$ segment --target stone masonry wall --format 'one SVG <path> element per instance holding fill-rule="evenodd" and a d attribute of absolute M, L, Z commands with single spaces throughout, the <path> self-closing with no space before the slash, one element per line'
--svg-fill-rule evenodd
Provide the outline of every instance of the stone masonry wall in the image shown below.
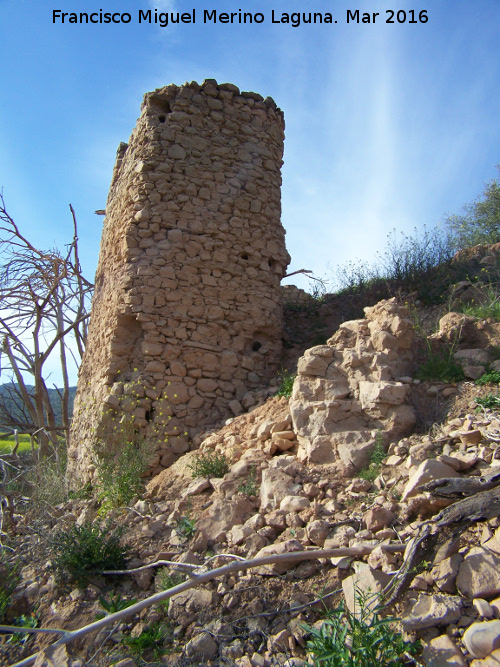
<path fill-rule="evenodd" d="M 120 143 L 107 204 L 86 353 L 80 369 L 69 448 L 68 476 L 93 477 L 92 451 L 99 441 L 118 452 L 131 431 L 156 443 L 151 458 L 151 473 L 157 473 L 189 448 L 189 437 L 203 428 L 240 412 L 243 394 L 264 384 L 276 371 L 281 355 L 282 318 L 280 284 L 289 261 L 281 219 L 280 190 L 284 132 L 283 114 L 271 98 L 239 91 L 234 85 L 207 80 L 202 84 L 170 85 L 145 95 L 140 117 L 128 145 Z"/>

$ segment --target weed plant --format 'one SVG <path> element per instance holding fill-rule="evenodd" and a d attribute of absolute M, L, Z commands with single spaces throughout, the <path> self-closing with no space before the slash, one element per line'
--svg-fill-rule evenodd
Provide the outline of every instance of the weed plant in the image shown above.
<path fill-rule="evenodd" d="M 99 596 L 99 601 L 100 605 L 104 611 L 96 613 L 96 621 L 108 615 L 118 612 L 131 606 L 137 602 L 136 598 L 128 600 L 122 599 L 119 593 L 114 594 L 112 592 L 108 601 L 104 596 Z"/>
<path fill-rule="evenodd" d="M 110 453 L 102 453 L 95 457 L 97 474 L 98 497 L 102 503 L 100 513 L 104 514 L 114 508 L 126 506 L 136 496 L 143 490 L 142 474 L 148 469 L 148 456 L 150 449 L 149 445 L 127 442 L 117 457 Z"/>
<path fill-rule="evenodd" d="M 193 478 L 200 477 L 212 477 L 219 478 L 224 476 L 229 470 L 229 464 L 225 455 L 214 452 L 212 453 L 200 453 L 196 455 L 192 463 L 188 465 Z"/>
<path fill-rule="evenodd" d="M 373 482 L 380 473 L 381 464 L 387 455 L 383 443 L 383 437 L 381 432 L 379 431 L 375 439 L 375 444 L 370 456 L 370 461 L 368 466 L 359 472 L 359 477 L 366 480 Z"/>
<path fill-rule="evenodd" d="M 238 492 L 244 495 L 249 496 L 257 496 L 259 488 L 257 484 L 256 468 L 255 464 L 251 465 L 251 466 L 245 481 L 241 481 L 238 487 Z"/>
<path fill-rule="evenodd" d="M 87 500 L 92 498 L 93 494 L 93 486 L 91 481 L 87 481 L 83 486 L 78 489 L 72 490 L 69 491 L 68 495 L 70 499 L 83 500 Z"/>
<path fill-rule="evenodd" d="M 477 405 L 474 412 L 479 412 L 483 409 L 500 409 L 500 395 L 489 394 L 483 397 L 476 397 L 475 401 Z"/>
<path fill-rule="evenodd" d="M 127 636 L 122 639 L 122 643 L 128 650 L 127 652 L 135 658 L 150 662 L 152 660 L 158 660 L 166 653 L 173 642 L 173 631 L 170 625 L 159 622 L 157 622 L 147 628 L 137 637 Z"/>
<path fill-rule="evenodd" d="M 455 246 L 451 237 L 443 230 L 436 228 L 419 232 L 416 228 L 413 235 L 398 234 L 394 229 L 388 236 L 384 251 L 378 254 L 376 260 L 371 264 L 359 261 L 351 262 L 339 268 L 337 275 L 337 280 L 341 288 L 338 294 L 351 295 L 372 294 L 374 303 L 381 298 L 387 298 L 400 290 L 407 292 L 416 292 L 417 297 L 426 305 L 441 302 L 446 292 L 443 288 L 443 284 L 460 280 L 458 265 L 452 265 L 451 261 L 455 252 Z"/>
<path fill-rule="evenodd" d="M 124 569 L 129 550 L 121 544 L 120 539 L 121 535 L 119 530 L 112 530 L 110 521 L 104 523 L 97 521 L 92 524 L 88 523 L 80 526 L 74 524 L 68 529 L 61 529 L 57 531 L 50 541 L 50 547 L 54 555 L 52 559 L 52 567 L 60 584 L 65 587 L 73 584 L 84 589 L 87 585 L 90 578 L 103 570 L 109 570 Z"/>
<path fill-rule="evenodd" d="M 485 319 L 491 318 L 496 320 L 500 320 L 500 293 L 497 285 L 491 284 L 477 288 L 477 298 L 464 305 L 460 306 L 459 311 L 469 316 Z"/>
<path fill-rule="evenodd" d="M 35 511 L 37 519 L 46 514 L 48 508 L 64 502 L 68 499 L 68 486 L 65 478 L 66 462 L 65 449 L 61 448 L 57 457 L 53 454 L 41 460 L 36 459 L 20 472 L 13 468 L 8 468 L 9 478 L 6 482 L 8 491 L 12 492 L 29 500 L 30 508 Z"/>
<path fill-rule="evenodd" d="M 475 384 L 480 386 L 488 384 L 496 384 L 500 383 L 500 371 L 488 371 L 479 378 L 475 380 Z"/>
<path fill-rule="evenodd" d="M 462 366 L 456 362 L 453 357 L 455 350 L 453 346 L 449 348 L 438 350 L 433 350 L 427 343 L 425 359 L 421 364 L 416 375 L 419 380 L 433 380 L 447 382 L 457 382 L 463 380 L 465 376 Z"/>
<path fill-rule="evenodd" d="M 294 381 L 297 375 L 283 369 L 279 373 L 280 385 L 275 395 L 281 397 L 290 398 L 292 394 Z"/>
<path fill-rule="evenodd" d="M 188 516 L 182 516 L 177 522 L 176 530 L 182 535 L 188 539 L 192 537 L 196 531 L 195 520 Z"/>
<path fill-rule="evenodd" d="M 157 585 L 161 591 L 167 590 L 176 586 L 184 582 L 186 578 L 181 574 L 177 572 L 171 571 L 167 568 L 163 568 L 158 572 L 157 579 Z"/>
<path fill-rule="evenodd" d="M 367 604 L 367 598 L 357 594 L 357 613 L 352 613 L 342 605 L 330 613 L 320 629 L 308 628 L 310 638 L 306 646 L 314 667 L 397 667 L 407 664 L 413 664 L 408 659 L 417 654 L 420 648 L 418 642 L 406 642 L 402 635 L 393 630 L 391 626 L 396 619 L 390 618 L 380 619 L 380 607 L 373 608 L 372 604 Z"/>
<path fill-rule="evenodd" d="M 23 628 L 37 628 L 39 624 L 40 614 L 36 612 L 28 615 L 24 614 L 14 620 L 14 625 Z M 21 632 L 14 632 L 7 641 L 7 643 L 16 644 L 26 644 L 33 635 L 31 633 Z"/>
<path fill-rule="evenodd" d="M 14 591 L 19 581 L 19 562 L 14 564 L 8 561 L 4 553 L 5 552 L 0 552 L 0 623 L 4 622 L 7 611 L 11 604 Z"/>

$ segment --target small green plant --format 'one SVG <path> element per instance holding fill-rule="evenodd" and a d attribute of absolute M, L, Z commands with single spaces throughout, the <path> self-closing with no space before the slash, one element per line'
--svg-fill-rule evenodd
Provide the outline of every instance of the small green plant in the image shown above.
<path fill-rule="evenodd" d="M 256 472 L 256 468 L 255 464 L 252 464 L 249 471 L 247 476 L 246 481 L 241 481 L 238 487 L 238 491 L 242 494 L 248 496 L 256 496 L 258 493 L 257 477 Z"/>
<path fill-rule="evenodd" d="M 435 351 L 428 345 L 427 347 L 426 356 L 417 373 L 417 378 L 421 380 L 438 380 L 446 382 L 457 382 L 464 379 L 464 372 L 462 366 L 454 360 L 453 355 L 455 351 L 453 347 L 447 349 Z"/>
<path fill-rule="evenodd" d="M 362 469 L 359 473 L 359 477 L 373 482 L 379 474 L 381 465 L 387 455 L 384 446 L 382 433 L 378 430 L 375 440 L 375 444 L 370 455 L 370 461 L 368 467 Z"/>
<path fill-rule="evenodd" d="M 483 408 L 494 409 L 500 409 L 500 395 L 489 394 L 483 397 L 476 397 L 475 400 L 477 406 L 475 409 L 476 412 L 480 412 Z"/>
<path fill-rule="evenodd" d="M 33 613 L 29 615 L 24 614 L 14 620 L 14 625 L 18 626 L 21 628 L 37 628 L 39 623 L 40 615 L 39 613 Z M 24 644 L 32 637 L 31 633 L 19 632 L 14 632 L 7 641 L 7 643 L 20 644 Z"/>
<path fill-rule="evenodd" d="M 356 597 L 358 607 L 353 614 L 342 605 L 338 608 L 330 612 L 320 629 L 307 628 L 311 637 L 307 644 L 308 653 L 315 667 L 377 667 L 398 667 L 412 663 L 411 657 L 417 654 L 420 648 L 418 642 L 406 642 L 402 635 L 393 630 L 390 625 L 396 620 L 392 618 L 381 619 L 379 613 L 381 608 L 367 603 L 367 598 L 358 593 Z"/>
<path fill-rule="evenodd" d="M 366 468 L 362 469 L 358 474 L 359 477 L 368 481 L 372 482 L 378 477 L 379 473 L 379 467 L 371 465 Z"/>
<path fill-rule="evenodd" d="M 124 569 L 129 550 L 120 543 L 120 531 L 112 529 L 110 522 L 104 523 L 97 521 L 92 524 L 88 523 L 80 526 L 74 524 L 68 529 L 59 529 L 51 540 L 51 548 L 53 553 L 52 566 L 60 583 L 65 586 L 73 584 L 83 588 L 88 584 L 89 578 L 103 570 L 109 570 Z"/>
<path fill-rule="evenodd" d="M 12 596 L 19 581 L 19 576 L 18 572 L 19 568 L 19 563 L 13 564 L 6 560 L 3 552 L 0 552 L 0 624 L 4 621 L 7 610 L 10 606 L 12 601 Z"/>
<path fill-rule="evenodd" d="M 475 381 L 475 384 L 480 386 L 483 385 L 493 383 L 497 384 L 500 383 L 500 371 L 488 371 Z"/>
<path fill-rule="evenodd" d="M 283 368 L 279 373 L 280 384 L 278 389 L 275 395 L 281 397 L 290 398 L 293 390 L 293 386 L 296 375 L 290 372 Z"/>
<path fill-rule="evenodd" d="M 47 506 L 53 506 L 67 501 L 69 492 L 67 481 L 65 476 L 66 468 L 66 451 L 62 446 L 57 457 L 54 454 L 37 462 L 27 470 L 23 478 L 24 493 L 30 498 L 31 505 L 36 507 L 40 514 L 45 513 Z"/>
<path fill-rule="evenodd" d="M 197 454 L 192 463 L 188 464 L 193 478 L 200 477 L 212 477 L 219 478 L 224 476 L 229 470 L 229 464 L 225 455 L 214 452 L 212 453 L 201 453 Z"/>
<path fill-rule="evenodd" d="M 148 453 L 151 448 L 147 445 L 143 445 L 127 442 L 120 452 L 119 457 L 114 457 L 110 454 L 105 453 L 96 456 L 96 460 L 98 496 L 102 503 L 100 513 L 104 514 L 113 508 L 126 506 L 132 498 L 138 495 L 143 488 L 142 474 L 148 469 Z"/>
<path fill-rule="evenodd" d="M 80 488 L 75 490 L 69 491 L 68 495 L 70 499 L 85 500 L 92 498 L 93 494 L 93 487 L 92 482 L 88 481 Z"/>
<path fill-rule="evenodd" d="M 157 579 L 158 585 L 161 590 L 167 590 L 184 582 L 186 580 L 181 573 L 176 572 L 172 572 L 167 568 L 162 568 L 157 575 Z"/>
<path fill-rule="evenodd" d="M 195 534 L 196 530 L 195 520 L 188 516 L 183 516 L 177 521 L 177 525 L 176 530 L 186 538 L 191 538 Z"/>
<path fill-rule="evenodd" d="M 96 620 L 103 618 L 108 615 L 118 612 L 136 603 L 137 601 L 136 599 L 132 599 L 128 600 L 122 599 L 120 594 L 118 593 L 115 594 L 111 593 L 109 601 L 103 596 L 99 596 L 99 602 L 101 606 L 104 611 L 96 613 Z"/>
<path fill-rule="evenodd" d="M 144 660 L 159 660 L 168 650 L 168 645 L 173 643 L 173 633 L 170 626 L 158 622 L 153 624 L 148 628 L 144 629 L 142 633 L 136 637 L 127 636 L 122 639 L 122 644 L 127 647 L 128 651 L 133 657 Z"/>
<path fill-rule="evenodd" d="M 500 319 L 500 295 L 498 285 L 490 285 L 485 286 L 483 285 L 477 288 L 477 299 L 474 300 L 462 306 L 460 309 L 464 314 L 482 319 L 486 319 L 491 318 L 496 320 Z"/>

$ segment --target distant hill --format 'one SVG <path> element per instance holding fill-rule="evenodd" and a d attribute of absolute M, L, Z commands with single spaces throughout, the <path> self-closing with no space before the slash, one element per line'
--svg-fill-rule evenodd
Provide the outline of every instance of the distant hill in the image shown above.
<path fill-rule="evenodd" d="M 2 412 L 15 416 L 21 417 L 22 413 L 20 407 L 22 403 L 19 398 L 14 394 L 18 384 L 13 383 L 0 384 L 0 404 L 5 407 L 0 412 L 0 431 L 2 420 Z M 60 398 L 57 389 L 48 389 L 49 395 L 54 412 L 57 425 L 62 423 Z M 72 415 L 74 399 L 76 392 L 76 386 L 70 388 L 70 415 Z M 34 391 L 34 386 L 26 385 L 31 396 Z"/>

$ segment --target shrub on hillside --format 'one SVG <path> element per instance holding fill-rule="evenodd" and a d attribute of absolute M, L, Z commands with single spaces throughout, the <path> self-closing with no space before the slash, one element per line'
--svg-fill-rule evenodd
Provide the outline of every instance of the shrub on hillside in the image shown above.
<path fill-rule="evenodd" d="M 229 464 L 225 455 L 214 452 L 212 453 L 198 453 L 194 458 L 192 463 L 187 465 L 192 471 L 191 473 L 193 478 L 200 477 L 212 477 L 219 478 L 224 476 L 229 470 Z"/>
<path fill-rule="evenodd" d="M 97 521 L 92 524 L 73 525 L 69 528 L 59 529 L 51 539 L 50 547 L 54 555 L 52 559 L 52 566 L 60 583 L 66 586 L 73 585 L 85 588 L 90 578 L 103 570 L 111 570 L 124 569 L 129 551 L 127 547 L 122 546 L 120 540 L 120 531 L 112 530 L 110 522 L 103 523 Z"/>
<path fill-rule="evenodd" d="M 498 177 L 486 184 L 482 195 L 471 203 L 464 206 L 464 213 L 460 215 L 449 215 L 445 221 L 457 248 L 465 248 L 480 244 L 488 244 L 500 242 L 500 185 Z M 500 165 L 496 168 L 500 170 Z"/>
<path fill-rule="evenodd" d="M 116 458 L 111 452 L 106 452 L 103 446 L 101 455 L 96 455 L 95 460 L 96 465 L 98 494 L 102 504 L 101 513 L 105 513 L 113 508 L 125 506 L 137 495 L 143 490 L 143 481 L 142 476 L 148 467 L 148 459 L 151 449 L 149 445 L 143 445 L 127 441 Z"/>

